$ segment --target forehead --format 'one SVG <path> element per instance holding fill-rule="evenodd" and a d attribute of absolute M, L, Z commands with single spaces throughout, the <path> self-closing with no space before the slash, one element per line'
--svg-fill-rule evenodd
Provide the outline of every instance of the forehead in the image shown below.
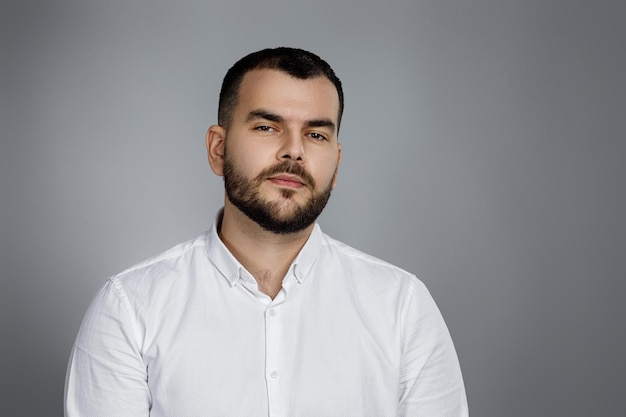
<path fill-rule="evenodd" d="M 281 71 L 270 69 L 257 69 L 246 73 L 239 88 L 238 102 L 234 118 L 245 117 L 252 111 L 263 109 L 279 115 L 288 120 L 313 120 L 323 118 L 332 120 L 336 125 L 339 111 L 339 99 L 337 91 L 333 83 L 326 77 L 322 76 L 306 79 L 299 79 Z"/>

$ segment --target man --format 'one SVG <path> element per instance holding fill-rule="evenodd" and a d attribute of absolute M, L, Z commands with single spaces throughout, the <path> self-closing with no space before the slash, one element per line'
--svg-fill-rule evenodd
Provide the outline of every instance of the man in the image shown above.
<path fill-rule="evenodd" d="M 335 185 L 342 153 L 338 138 L 343 105 L 342 85 L 328 64 L 313 53 L 297 49 L 279 48 L 260 51 L 244 57 L 227 72 L 220 94 L 218 124 L 210 127 L 205 140 L 211 169 L 225 180 L 224 206 L 209 232 L 110 278 L 89 306 L 70 358 L 66 384 L 66 416 L 176 416 L 388 417 L 393 416 L 448 417 L 468 416 L 463 382 L 453 344 L 439 311 L 422 283 L 409 273 L 324 236 L 316 222 Z"/>

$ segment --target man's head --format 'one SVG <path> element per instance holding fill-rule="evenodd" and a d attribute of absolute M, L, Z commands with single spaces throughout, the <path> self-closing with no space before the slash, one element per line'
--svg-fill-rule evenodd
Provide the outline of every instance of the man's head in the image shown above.
<path fill-rule="evenodd" d="M 211 167 L 215 173 L 224 177 L 226 196 L 224 214 L 239 213 L 265 230 L 279 234 L 296 233 L 309 228 L 322 211 L 336 182 L 336 176 L 341 157 L 341 146 L 338 142 L 338 129 L 343 103 L 340 82 L 326 63 L 311 53 L 299 50 L 281 48 L 274 50 L 266 50 L 244 57 L 227 74 L 220 99 L 220 124 L 211 126 L 207 134 L 207 146 Z M 289 62 L 291 56 L 296 62 Z"/>
<path fill-rule="evenodd" d="M 280 71 L 299 79 L 307 79 L 319 77 L 325 77 L 331 81 L 336 88 L 339 99 L 338 129 L 342 117 L 344 105 L 344 99 L 341 81 L 336 75 L 328 63 L 315 54 L 301 49 L 284 47 L 265 49 L 250 54 L 237 61 L 228 71 L 224 78 L 219 98 L 218 115 L 218 124 L 227 129 L 232 121 L 233 112 L 237 105 L 239 97 L 239 88 L 244 77 L 249 72 L 256 69 L 272 69 Z"/>

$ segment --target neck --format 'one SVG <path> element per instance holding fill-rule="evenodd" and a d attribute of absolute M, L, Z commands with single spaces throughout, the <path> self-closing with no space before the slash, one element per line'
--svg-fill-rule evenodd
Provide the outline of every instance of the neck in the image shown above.
<path fill-rule="evenodd" d="M 299 232 L 287 234 L 277 234 L 263 229 L 226 200 L 223 213 L 219 235 L 224 244 L 235 257 L 257 281 L 260 290 L 272 298 L 276 296 L 282 287 L 282 282 L 291 264 L 306 242 L 312 232 L 314 224 Z"/>

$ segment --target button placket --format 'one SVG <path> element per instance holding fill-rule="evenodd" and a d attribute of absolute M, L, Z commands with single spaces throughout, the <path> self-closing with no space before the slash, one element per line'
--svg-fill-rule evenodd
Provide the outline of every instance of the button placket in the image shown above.
<path fill-rule="evenodd" d="M 281 367 L 280 359 L 284 353 L 281 350 L 281 343 L 283 330 L 277 307 L 268 307 L 265 313 L 266 343 L 266 367 L 265 372 L 266 374 L 268 401 L 270 416 L 276 416 L 281 415 L 282 406 L 280 402 L 281 395 L 280 390 L 280 381 Z"/>

